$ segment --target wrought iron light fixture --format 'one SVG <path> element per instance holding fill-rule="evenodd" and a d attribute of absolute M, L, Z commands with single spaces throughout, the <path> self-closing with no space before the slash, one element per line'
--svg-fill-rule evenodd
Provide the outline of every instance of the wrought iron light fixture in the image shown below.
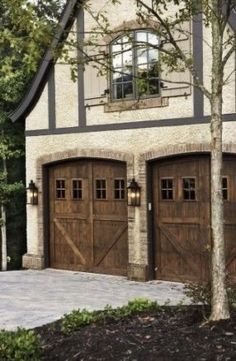
<path fill-rule="evenodd" d="M 38 189 L 33 181 L 31 180 L 27 188 L 26 187 L 27 200 L 27 204 L 36 205 L 38 204 Z"/>
<path fill-rule="evenodd" d="M 130 183 L 128 187 L 127 186 L 128 200 L 128 205 L 131 206 L 140 206 L 141 196 L 141 189 L 137 182 L 136 182 L 134 178 L 133 178 Z"/>

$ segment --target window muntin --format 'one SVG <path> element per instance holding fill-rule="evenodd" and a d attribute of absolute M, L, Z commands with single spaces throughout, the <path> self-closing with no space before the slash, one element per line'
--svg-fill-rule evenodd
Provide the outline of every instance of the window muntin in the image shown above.
<path fill-rule="evenodd" d="M 174 183 L 172 178 L 162 178 L 161 181 L 161 199 L 164 200 L 173 200 L 174 198 Z"/>
<path fill-rule="evenodd" d="M 182 179 L 183 195 L 183 199 L 189 201 L 196 200 L 196 179 L 193 177 L 186 177 Z"/>
<path fill-rule="evenodd" d="M 118 200 L 122 200 L 125 199 L 125 180 L 123 179 L 115 179 L 114 182 L 114 199 Z"/>
<path fill-rule="evenodd" d="M 157 49 L 159 42 L 157 35 L 149 31 L 137 30 L 130 33 L 129 36 L 125 35 L 114 41 L 111 46 L 112 67 L 113 69 L 111 76 L 111 81 L 112 85 L 111 96 L 113 100 L 126 99 L 134 99 L 143 96 L 147 97 L 159 95 L 160 91 L 159 86 L 159 76 L 158 53 L 158 49 Z"/>
<path fill-rule="evenodd" d="M 83 184 L 82 179 L 72 179 L 72 199 L 75 200 L 81 200 L 83 195 Z"/>
<path fill-rule="evenodd" d="M 95 182 L 95 196 L 97 200 L 106 199 L 107 197 L 107 188 L 106 179 L 96 179 Z"/>
<path fill-rule="evenodd" d="M 65 199 L 66 189 L 66 183 L 65 179 L 56 179 L 56 199 Z"/>
<path fill-rule="evenodd" d="M 222 177 L 222 192 L 223 200 L 228 200 L 228 177 Z"/>

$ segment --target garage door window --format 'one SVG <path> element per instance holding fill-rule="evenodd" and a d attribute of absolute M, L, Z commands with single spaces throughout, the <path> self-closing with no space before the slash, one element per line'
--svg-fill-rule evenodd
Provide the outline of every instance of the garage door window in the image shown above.
<path fill-rule="evenodd" d="M 196 199 L 196 179 L 194 178 L 183 178 L 182 184 L 183 186 L 183 199 L 187 201 L 197 200 Z"/>
<path fill-rule="evenodd" d="M 65 179 L 56 179 L 56 198 L 59 199 L 65 199 L 66 188 L 65 185 Z"/>
<path fill-rule="evenodd" d="M 161 199 L 164 200 L 173 200 L 173 179 L 171 178 L 162 178 L 161 181 Z"/>
<path fill-rule="evenodd" d="M 95 182 L 95 189 L 96 187 L 95 191 L 96 199 L 99 200 L 106 199 L 107 195 L 106 184 L 106 179 L 96 179 Z"/>
<path fill-rule="evenodd" d="M 73 179 L 72 182 L 72 196 L 73 200 L 81 200 L 82 198 L 82 179 Z"/>
<path fill-rule="evenodd" d="M 114 199 L 118 200 L 122 200 L 125 199 L 125 183 L 124 179 L 115 179 L 114 182 Z"/>
<path fill-rule="evenodd" d="M 226 177 L 222 177 L 222 190 L 223 200 L 228 200 L 228 178 Z"/>

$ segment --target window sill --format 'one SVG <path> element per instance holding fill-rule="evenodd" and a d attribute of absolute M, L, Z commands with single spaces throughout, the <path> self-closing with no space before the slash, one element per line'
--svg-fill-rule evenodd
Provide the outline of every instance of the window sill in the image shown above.
<path fill-rule="evenodd" d="M 124 100 L 110 102 L 104 105 L 104 111 L 107 112 L 117 112 L 133 110 L 161 107 L 164 107 L 169 105 L 169 99 L 166 97 L 155 97 L 157 98 L 152 98 L 136 100 L 128 100 L 124 99 Z"/>

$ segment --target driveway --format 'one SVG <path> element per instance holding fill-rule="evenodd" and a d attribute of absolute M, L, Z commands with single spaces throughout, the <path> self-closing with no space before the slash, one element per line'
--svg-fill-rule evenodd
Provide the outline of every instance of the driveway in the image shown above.
<path fill-rule="evenodd" d="M 168 302 L 172 305 L 177 304 L 180 302 L 189 303 L 183 292 L 183 285 L 179 283 L 156 281 L 152 281 L 144 283 L 130 281 L 123 277 L 77 272 L 48 269 L 40 271 L 29 270 L 19 271 L 0 272 L 0 329 L 15 330 L 17 327 L 32 328 L 51 322 L 60 318 L 66 313 L 78 308 L 82 309 L 95 310 L 102 309 L 108 304 L 114 307 L 124 305 L 131 299 L 142 297 L 157 301 L 160 305 Z"/>

